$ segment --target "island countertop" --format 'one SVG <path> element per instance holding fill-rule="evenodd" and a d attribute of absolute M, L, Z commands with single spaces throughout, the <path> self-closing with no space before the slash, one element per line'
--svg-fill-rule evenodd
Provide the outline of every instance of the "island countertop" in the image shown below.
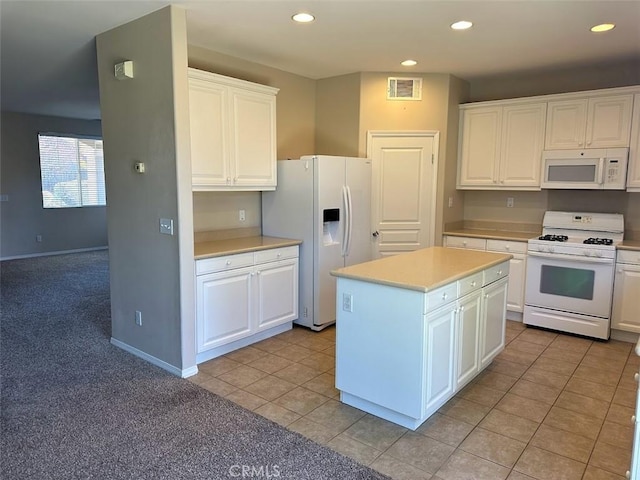
<path fill-rule="evenodd" d="M 338 269 L 331 272 L 333 276 L 346 278 L 413 290 L 427 292 L 498 264 L 509 260 L 514 256 L 506 254 L 440 247 L 431 247 Z"/>
<path fill-rule="evenodd" d="M 242 253 L 302 244 L 302 240 L 262 236 L 245 237 L 194 243 L 194 255 L 196 260 L 233 254 Z"/>

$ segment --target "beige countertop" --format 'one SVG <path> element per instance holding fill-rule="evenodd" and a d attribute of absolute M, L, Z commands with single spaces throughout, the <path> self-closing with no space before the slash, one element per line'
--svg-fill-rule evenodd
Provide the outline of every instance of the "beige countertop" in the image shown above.
<path fill-rule="evenodd" d="M 371 261 L 331 271 L 332 276 L 347 278 L 425 292 L 429 291 L 511 259 L 513 255 L 438 247 L 433 247 Z"/>
<path fill-rule="evenodd" d="M 463 228 L 454 230 L 444 231 L 442 235 L 458 236 L 475 237 L 489 239 L 512 241 L 525 241 L 538 236 L 542 233 L 537 232 L 513 231 Z"/>
<path fill-rule="evenodd" d="M 622 250 L 627 250 L 640 251 L 640 240 L 623 240 L 622 244 L 617 245 L 617 249 Z"/>
<path fill-rule="evenodd" d="M 245 237 L 201 242 L 194 243 L 194 255 L 196 260 L 233 254 L 242 253 L 302 244 L 301 240 L 262 236 Z"/>

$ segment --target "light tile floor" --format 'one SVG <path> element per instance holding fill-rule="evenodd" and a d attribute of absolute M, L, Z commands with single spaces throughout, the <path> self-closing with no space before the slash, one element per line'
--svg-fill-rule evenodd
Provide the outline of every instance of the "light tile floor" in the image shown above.
<path fill-rule="evenodd" d="M 396 479 L 430 480 L 477 479 L 589 479 L 624 479 L 631 460 L 633 428 L 630 419 L 634 412 L 637 386 L 634 379 L 640 360 L 632 351 L 632 344 L 618 341 L 601 342 L 525 327 L 520 323 L 507 321 L 507 346 L 488 368 L 414 432 L 339 402 L 339 393 L 335 388 L 335 326 L 316 333 L 300 327 L 199 365 L 200 372 L 190 380 L 207 389 Z"/>

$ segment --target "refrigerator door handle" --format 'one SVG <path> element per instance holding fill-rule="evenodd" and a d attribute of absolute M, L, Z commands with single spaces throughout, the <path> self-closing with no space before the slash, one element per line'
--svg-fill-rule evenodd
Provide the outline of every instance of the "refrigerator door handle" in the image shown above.
<path fill-rule="evenodd" d="M 347 238 L 346 253 L 347 257 L 350 253 L 351 242 L 353 234 L 352 229 L 353 231 L 353 214 L 352 197 L 350 187 L 346 186 L 348 206 L 347 211 L 348 211 L 347 220 L 348 234 Z"/>
<path fill-rule="evenodd" d="M 341 253 L 342 256 L 346 256 L 348 253 L 348 247 L 350 231 L 349 227 L 350 221 L 350 215 L 348 193 L 347 186 L 342 186 L 342 195 L 344 216 L 343 223 L 343 235 Z"/>

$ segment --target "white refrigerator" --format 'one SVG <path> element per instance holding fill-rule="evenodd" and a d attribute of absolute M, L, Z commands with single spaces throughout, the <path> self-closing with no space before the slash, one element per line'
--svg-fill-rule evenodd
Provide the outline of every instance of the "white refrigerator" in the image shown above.
<path fill-rule="evenodd" d="M 314 330 L 320 330 L 336 322 L 336 279 L 329 274 L 331 270 L 371 260 L 373 248 L 370 202 L 371 180 L 371 160 L 363 158 L 316 155 L 304 156 L 299 159 L 278 161 L 277 190 L 262 193 L 262 235 L 299 239 L 303 241 L 300 247 L 299 319 L 295 322 Z"/>

